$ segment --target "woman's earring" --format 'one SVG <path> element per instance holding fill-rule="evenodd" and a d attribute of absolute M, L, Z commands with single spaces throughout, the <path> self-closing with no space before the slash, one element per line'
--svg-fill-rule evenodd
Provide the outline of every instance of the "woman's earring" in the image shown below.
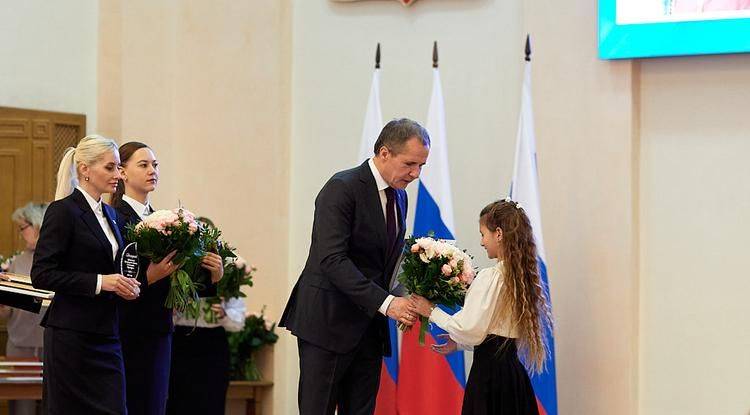
<path fill-rule="evenodd" d="M 90 180 L 89 177 L 85 177 L 85 181 L 89 182 L 88 181 Z"/>

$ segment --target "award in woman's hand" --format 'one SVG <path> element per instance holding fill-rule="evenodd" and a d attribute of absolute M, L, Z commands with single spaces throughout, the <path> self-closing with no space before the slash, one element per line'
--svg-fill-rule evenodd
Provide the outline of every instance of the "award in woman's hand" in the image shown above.
<path fill-rule="evenodd" d="M 138 255 L 136 242 L 133 242 L 125 246 L 121 256 L 120 267 L 120 273 L 124 276 L 130 278 L 136 278 L 138 274 L 140 265 Z"/>

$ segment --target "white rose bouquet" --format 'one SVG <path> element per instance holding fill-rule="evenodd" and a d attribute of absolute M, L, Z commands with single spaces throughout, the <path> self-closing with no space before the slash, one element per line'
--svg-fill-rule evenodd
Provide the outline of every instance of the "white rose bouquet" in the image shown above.
<path fill-rule="evenodd" d="M 410 292 L 421 296 L 436 304 L 442 304 L 449 307 L 463 305 L 466 292 L 475 275 L 471 256 L 448 242 L 430 237 L 416 238 L 412 237 L 406 242 L 404 257 L 402 264 L 403 272 L 398 276 L 399 281 Z M 429 323 L 428 318 L 421 316 L 420 323 L 419 344 L 424 345 L 426 331 Z M 408 330 L 406 326 L 398 325 L 402 331 Z"/>

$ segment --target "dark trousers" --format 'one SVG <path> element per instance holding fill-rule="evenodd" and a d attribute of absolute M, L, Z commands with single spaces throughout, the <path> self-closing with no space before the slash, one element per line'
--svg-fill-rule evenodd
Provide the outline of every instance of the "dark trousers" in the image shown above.
<path fill-rule="evenodd" d="M 126 381 L 127 407 L 129 415 L 164 415 L 167 401 L 171 354 L 172 333 L 153 333 L 146 331 L 123 331 L 121 335 Z"/>
<path fill-rule="evenodd" d="M 340 354 L 326 350 L 298 338 L 298 345 L 300 361 L 300 377 L 298 397 L 300 415 L 332 415 L 338 407 L 338 415 L 372 415 L 374 411 L 379 384 L 383 350 L 382 341 L 373 330 L 369 330 L 352 353 Z"/>
<path fill-rule="evenodd" d="M 213 415 L 223 415 L 225 411 L 226 396 L 229 382 L 229 350 L 226 332 L 223 327 L 211 328 L 199 328 L 176 326 L 172 344 L 172 362 L 170 374 L 169 395 L 167 406 L 167 414 L 174 415 L 190 414 Z"/>

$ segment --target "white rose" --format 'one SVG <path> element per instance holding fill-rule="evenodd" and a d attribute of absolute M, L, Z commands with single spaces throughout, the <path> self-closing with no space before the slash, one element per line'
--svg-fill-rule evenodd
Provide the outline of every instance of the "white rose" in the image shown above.
<path fill-rule="evenodd" d="M 435 242 L 432 238 L 430 238 L 424 237 L 426 238 L 421 238 L 417 239 L 417 243 L 422 249 L 426 250 L 434 246 Z"/>

